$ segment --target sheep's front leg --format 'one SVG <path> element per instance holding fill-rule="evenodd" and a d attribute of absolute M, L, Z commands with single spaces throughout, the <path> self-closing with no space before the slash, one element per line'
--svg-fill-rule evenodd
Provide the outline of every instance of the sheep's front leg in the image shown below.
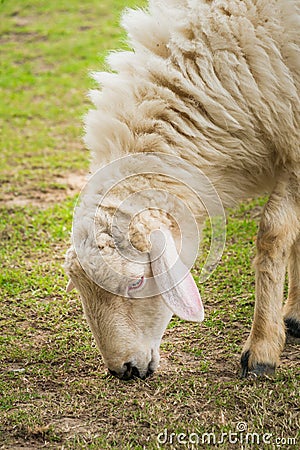
<path fill-rule="evenodd" d="M 272 374 L 279 362 L 280 355 L 285 343 L 285 328 L 282 311 L 283 291 L 287 262 L 293 244 L 299 232 L 299 220 L 297 214 L 298 207 L 295 195 L 295 184 L 291 185 L 290 180 L 279 183 L 266 204 L 261 221 L 257 241 L 257 254 L 255 263 L 256 269 L 256 299 L 253 324 L 250 335 L 245 344 L 241 358 L 242 372 L 242 377 L 246 377 L 249 372 L 256 375 Z"/>
<path fill-rule="evenodd" d="M 295 338 L 300 338 L 300 234 L 296 241 L 293 245 L 291 251 L 288 264 L 289 286 L 288 299 L 284 308 L 284 317 L 288 335 L 289 335 Z"/>

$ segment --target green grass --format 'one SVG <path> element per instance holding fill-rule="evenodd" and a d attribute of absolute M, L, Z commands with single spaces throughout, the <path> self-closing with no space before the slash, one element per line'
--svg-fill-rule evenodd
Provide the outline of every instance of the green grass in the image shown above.
<path fill-rule="evenodd" d="M 82 116 L 86 112 L 88 103 L 86 96 L 88 87 L 92 86 L 87 75 L 90 70 L 100 67 L 108 50 L 117 46 L 122 40 L 122 34 L 117 24 L 124 2 L 120 0 L 109 2 L 94 0 L 86 2 L 61 0 L 42 1 L 16 1 L 12 2 L 7 0 L 0 4 L 1 12 L 0 32 L 1 38 L 1 52 L 0 117 L 4 117 L 1 122 L 2 138 L 0 168 L 4 193 L 20 194 L 24 188 L 28 191 L 38 188 L 67 172 L 87 169 L 88 155 L 81 142 L 82 128 Z M 136 2 L 128 1 L 129 6 Z"/>
<path fill-rule="evenodd" d="M 108 377 L 83 315 L 77 293 L 65 294 L 66 278 L 62 266 L 69 239 L 73 209 L 80 188 L 69 189 L 68 176 L 75 173 L 79 177 L 87 171 L 89 155 L 81 143 L 82 117 L 89 106 L 86 96 L 87 88 L 94 86 L 86 74 L 102 66 L 108 49 L 123 47 L 123 33 L 118 26 L 118 18 L 123 7 L 137 4 L 133 1 L 108 0 L 68 1 L 7 0 L 1 3 L 1 82 L 0 243 L 1 270 L 0 275 L 1 300 L 0 319 L 0 447 L 6 449 L 14 448 L 93 449 L 156 449 L 158 434 L 168 428 L 168 433 L 207 433 L 236 432 L 237 422 L 247 422 L 248 432 L 272 433 L 273 438 L 298 438 L 298 445 L 284 444 L 280 447 L 268 443 L 246 448 L 299 448 L 299 346 L 289 343 L 282 357 L 282 364 L 275 378 L 258 381 L 239 379 L 239 355 L 251 325 L 254 301 L 254 274 L 252 266 L 257 228 L 257 216 L 264 200 L 252 201 L 233 211 L 228 223 L 226 248 L 221 264 L 205 284 L 200 287 L 206 310 L 206 319 L 202 325 L 186 323 L 174 318 L 167 331 L 162 346 L 162 367 L 150 380 L 123 382 Z M 227 441 L 224 445 L 202 444 L 194 448 L 242 448 Z M 172 444 L 161 444 L 162 448 L 193 448 L 192 443 L 180 444 L 175 439 Z M 202 258 L 194 269 L 196 279 L 199 274 Z M 208 235 L 204 241 L 204 251 L 210 241 Z"/>

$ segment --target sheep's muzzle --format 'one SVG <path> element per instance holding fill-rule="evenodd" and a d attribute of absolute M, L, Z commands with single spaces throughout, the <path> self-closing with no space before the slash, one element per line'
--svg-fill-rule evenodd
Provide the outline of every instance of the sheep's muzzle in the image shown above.
<path fill-rule="evenodd" d="M 142 376 L 141 375 L 138 368 L 135 366 L 133 366 L 131 362 L 129 362 L 124 364 L 124 368 L 122 371 L 118 372 L 108 369 L 109 373 L 114 376 L 122 380 L 127 381 L 136 378 L 146 379 L 148 377 L 153 374 L 154 371 L 150 368 L 150 363 L 149 365 L 146 374 Z"/>

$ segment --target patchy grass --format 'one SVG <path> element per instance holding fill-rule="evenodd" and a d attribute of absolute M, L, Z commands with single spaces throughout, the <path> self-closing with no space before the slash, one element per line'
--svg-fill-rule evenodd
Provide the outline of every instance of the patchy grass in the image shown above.
<path fill-rule="evenodd" d="M 239 357 L 242 345 L 250 329 L 254 302 L 254 277 L 252 263 L 258 218 L 263 200 L 249 202 L 233 212 L 228 224 L 226 249 L 221 263 L 209 280 L 200 287 L 206 308 L 206 319 L 202 325 L 186 323 L 174 318 L 166 332 L 162 347 L 161 369 L 149 380 L 124 382 L 108 377 L 82 313 L 82 309 L 76 293 L 65 294 L 66 278 L 61 266 L 68 243 L 74 205 L 88 166 L 88 155 L 81 143 L 82 117 L 88 106 L 85 97 L 89 83 L 87 71 L 101 66 L 107 49 L 119 47 L 123 36 L 117 24 L 119 13 L 126 3 L 118 0 L 58 1 L 17 0 L 1 2 L 1 38 L 2 64 L 0 116 L 4 118 L 1 123 L 1 160 L 0 169 L 1 191 L 0 232 L 1 236 L 0 383 L 0 448 L 107 449 L 156 449 L 159 435 L 162 448 L 221 448 L 230 450 L 236 448 L 299 448 L 299 429 L 299 347 L 294 343 L 288 344 L 282 357 L 282 364 L 275 378 L 258 381 L 238 379 Z M 221 440 L 221 433 L 241 431 L 244 425 L 250 433 L 259 433 L 260 444 L 246 445 L 245 434 L 238 434 L 240 445 L 224 437 L 224 444 L 214 444 L 213 439 Z M 202 433 L 216 433 L 212 436 L 204 435 L 204 442 L 194 446 L 198 436 L 190 434 L 190 442 L 178 433 L 196 433 L 201 440 Z M 296 438 L 297 444 L 287 440 Z M 136 3 L 128 0 L 125 5 Z"/>
<path fill-rule="evenodd" d="M 103 63 L 107 50 L 116 47 L 122 38 L 122 33 L 117 25 L 119 16 L 124 4 L 122 0 L 106 1 L 90 0 L 86 2 L 62 0 L 51 0 L 47 3 L 36 0 L 18 0 L 11 2 L 7 0 L 0 4 L 2 19 L 0 25 L 1 60 L 0 109 L 2 142 L 0 163 L 2 192 L 2 196 L 5 200 L 17 197 L 35 197 L 37 190 L 57 191 L 57 187 L 53 183 L 64 184 L 65 173 L 86 173 L 89 157 L 81 142 L 82 128 L 82 117 L 88 107 L 87 90 L 91 85 L 87 75 L 89 71 Z M 127 1 L 128 6 L 133 5 L 135 1 Z"/>

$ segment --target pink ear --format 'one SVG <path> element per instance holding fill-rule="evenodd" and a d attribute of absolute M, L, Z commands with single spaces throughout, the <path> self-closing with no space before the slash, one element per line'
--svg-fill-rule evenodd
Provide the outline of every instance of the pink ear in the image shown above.
<path fill-rule="evenodd" d="M 201 322 L 204 318 L 204 309 L 198 289 L 191 274 L 188 269 L 181 261 L 177 252 L 174 240 L 171 233 L 168 229 L 162 229 L 153 231 L 150 238 L 152 245 L 150 252 L 151 266 L 153 275 L 156 283 L 166 304 L 176 315 L 185 320 Z"/>

